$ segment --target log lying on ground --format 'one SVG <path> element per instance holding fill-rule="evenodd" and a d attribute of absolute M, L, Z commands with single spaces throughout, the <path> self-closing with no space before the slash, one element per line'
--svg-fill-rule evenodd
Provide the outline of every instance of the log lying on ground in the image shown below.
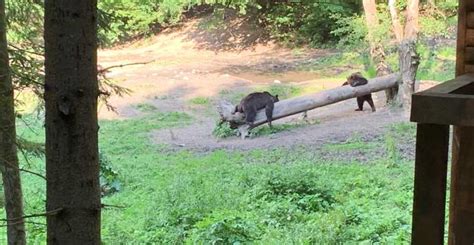
<path fill-rule="evenodd" d="M 370 79 L 367 85 L 355 87 L 347 86 L 343 86 L 312 94 L 280 101 L 275 104 L 273 112 L 273 120 L 275 120 L 327 105 L 375 92 L 381 91 L 396 86 L 400 78 L 400 73 L 395 73 L 386 76 Z M 251 128 L 245 124 L 245 119 L 243 113 L 238 113 L 232 114 L 236 106 L 226 101 L 221 101 L 218 107 L 218 111 L 223 122 L 229 122 L 233 128 L 239 127 L 239 132 L 246 132 Z M 267 122 L 265 110 L 260 110 L 257 115 L 252 128 L 259 126 Z"/>

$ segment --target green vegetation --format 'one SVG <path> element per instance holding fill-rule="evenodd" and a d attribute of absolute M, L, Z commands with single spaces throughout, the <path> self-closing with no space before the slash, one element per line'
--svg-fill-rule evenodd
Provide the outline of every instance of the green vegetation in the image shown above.
<path fill-rule="evenodd" d="M 258 136 L 269 135 L 284 131 L 286 131 L 303 126 L 299 124 L 286 123 L 282 124 L 277 124 L 273 123 L 273 127 L 271 128 L 267 125 L 266 125 L 259 127 L 256 128 L 251 131 L 251 136 Z"/>
<path fill-rule="evenodd" d="M 418 71 L 417 75 L 417 79 L 426 80 L 434 80 L 443 82 L 454 78 L 455 60 L 455 47 L 444 47 L 440 46 L 436 47 L 428 47 L 424 45 L 418 45 L 418 50 L 420 57 L 423 62 L 421 62 Z"/>
<path fill-rule="evenodd" d="M 273 123 L 273 129 L 266 125 L 255 128 L 250 131 L 250 137 L 257 137 L 261 136 L 274 134 L 280 132 L 286 131 L 307 125 L 311 124 L 315 124 L 320 123 L 317 121 L 305 121 L 302 123 L 289 123 L 277 124 Z M 213 131 L 213 135 L 218 138 L 224 138 L 236 136 L 238 131 L 237 129 L 231 129 L 228 123 L 223 123 L 221 124 L 217 123 Z"/>
<path fill-rule="evenodd" d="M 254 150 L 246 152 L 215 151 L 203 155 L 185 151 L 171 153 L 151 143 L 147 135 L 152 130 L 180 126 L 190 123 L 191 117 L 182 113 L 164 113 L 137 119 L 101 122 L 100 139 L 101 152 L 106 155 L 106 162 L 120 182 L 115 192 L 104 197 L 102 202 L 109 205 L 103 212 L 103 239 L 105 244 L 138 243 L 142 244 L 211 243 L 263 242 L 270 244 L 309 243 L 328 244 L 354 242 L 397 244 L 408 242 L 411 218 L 410 212 L 412 189 L 412 166 L 401 157 L 396 165 L 387 165 L 392 160 L 384 157 L 375 158 L 364 164 L 354 161 L 349 163 L 336 160 L 322 160 L 319 152 L 304 146 L 291 149 Z M 29 197 L 26 207 L 26 213 L 37 213 L 44 208 L 44 180 L 32 175 L 23 173 L 25 195 Z M 28 117 L 29 128 L 19 122 L 20 135 L 29 136 L 39 141 L 43 138 L 39 121 Z M 373 143 L 366 144 L 357 135 L 342 145 L 333 144 L 326 147 L 335 150 L 365 148 L 370 156 Z M 44 225 L 29 223 L 29 242 L 33 244 L 44 243 Z M 390 128 L 390 132 L 414 133 L 411 124 L 397 124 Z M 29 165 L 35 171 L 44 173 L 43 158 L 34 158 Z M 29 221 L 43 223 L 45 218 L 39 217 Z"/>
<path fill-rule="evenodd" d="M 270 243 L 292 243 L 316 242 L 320 243 L 355 242 L 380 242 L 393 243 L 408 242 L 410 213 L 406 207 L 411 204 L 412 174 L 410 164 L 403 163 L 395 168 L 386 168 L 384 164 L 371 163 L 367 164 L 320 161 L 307 149 L 292 151 L 282 149 L 268 150 L 256 150 L 244 153 L 218 151 L 203 155 L 186 152 L 163 154 L 142 138 L 133 149 L 133 154 L 114 151 L 109 148 L 125 147 L 129 144 L 104 142 L 101 149 L 108 149 L 119 172 L 123 173 L 124 185 L 123 191 L 104 199 L 104 203 L 126 206 L 126 209 L 109 209 L 104 212 L 103 238 L 105 243 L 112 244 L 129 241 L 140 243 L 204 243 L 221 241 L 227 243 L 260 241 Z M 107 132 L 108 136 L 114 138 L 114 132 Z"/>
<path fill-rule="evenodd" d="M 356 134 L 346 142 L 327 144 L 316 150 L 310 146 L 242 151 L 216 151 L 201 153 L 172 150 L 158 139 L 149 139 L 153 130 L 181 127 L 193 123 L 193 118 L 184 112 L 162 113 L 152 104 L 142 103 L 135 107 L 145 115 L 139 118 L 123 120 L 105 120 L 100 122 L 100 143 L 101 183 L 104 205 L 102 235 L 104 244 L 134 243 L 139 244 L 237 244 L 241 243 L 274 244 L 407 244 L 410 232 L 413 166 L 406 158 L 403 146 L 414 142 L 416 125 L 409 123 L 394 124 L 382 138 L 368 139 Z M 376 69 L 369 56 L 364 19 L 360 1 L 334 1 L 330 3 L 306 0 L 296 1 L 240 0 L 100 0 L 99 5 L 99 41 L 105 47 L 147 36 L 179 24 L 186 19 L 198 17 L 205 13 L 208 18 L 200 23 L 197 31 L 212 31 L 253 19 L 267 38 L 294 48 L 293 53 L 303 58 L 305 46 L 326 48 L 330 55 L 321 55 L 297 66 L 296 70 L 311 72 L 327 81 L 341 82 L 350 73 L 361 70 L 366 77 L 374 77 Z M 42 99 L 43 91 L 43 6 L 41 1 L 7 0 L 8 34 L 12 73 L 17 97 L 19 147 L 27 151 L 20 153 L 22 167 L 44 175 Z M 424 8 L 420 17 L 420 39 L 417 50 L 422 58 L 416 79 L 443 81 L 453 78 L 455 59 L 454 37 L 456 0 L 436 1 L 437 9 Z M 26 214 L 43 213 L 45 205 L 45 181 L 40 177 L 22 172 Z M 284 83 L 250 88 L 277 94 L 284 99 L 326 89 L 320 85 L 297 85 Z M 374 32 L 386 45 L 386 57 L 392 69 L 398 70 L 398 50 L 390 41 L 390 18 L 386 10 L 379 18 L 381 29 Z M 27 227 L 29 244 L 45 244 L 46 237 L 44 216 L 28 219 Z M 253 129 L 252 136 L 259 137 L 293 129 L 302 125 L 287 123 Z M 223 90 L 218 95 L 237 103 L 250 91 Z M 196 97 L 187 101 L 198 109 L 209 108 L 214 97 Z M 213 134 L 220 139 L 236 134 L 226 123 L 214 128 Z M 162 67 L 179 64 L 156 61 Z M 6 244 L 5 232 L 1 233 L 0 244 Z M 170 99 L 170 95 L 161 95 L 153 99 Z M 4 200 L 0 199 L 0 212 L 4 212 Z M 37 118 L 31 114 L 39 107 Z M 406 1 L 399 1 L 402 9 Z"/>
<path fill-rule="evenodd" d="M 278 95 L 280 100 L 281 99 L 285 99 L 293 97 L 300 95 L 302 91 L 302 87 L 300 86 L 293 85 L 287 84 L 273 84 L 264 89 L 262 89 L 267 91 L 273 95 Z"/>
<path fill-rule="evenodd" d="M 298 69 L 313 72 L 319 76 L 337 78 L 343 79 L 353 72 L 361 71 L 364 76 L 371 78 L 376 76 L 376 69 L 371 62 L 370 57 L 365 53 L 347 51 L 343 51 L 331 55 L 318 58 L 309 63 L 299 66 Z M 432 46 L 420 42 L 418 46 L 418 52 L 421 60 L 417 75 L 417 79 L 422 80 L 431 80 L 443 82 L 454 78 L 455 58 L 455 47 L 444 46 L 440 45 Z M 387 61 L 393 70 L 398 70 L 398 54 L 395 50 L 387 55 Z"/>
<path fill-rule="evenodd" d="M 213 135 L 214 136 L 218 138 L 225 138 L 235 136 L 237 135 L 237 130 L 235 129 L 231 129 L 229 123 L 224 123 L 216 122 L 216 126 L 214 128 L 212 133 Z"/>
<path fill-rule="evenodd" d="M 377 145 L 375 142 L 366 142 L 361 139 L 359 135 L 355 134 L 354 136 L 343 143 L 333 144 L 335 143 L 329 144 L 328 144 L 322 149 L 324 150 L 340 152 L 345 152 L 355 150 L 361 150 L 367 153 L 375 149 Z"/>
<path fill-rule="evenodd" d="M 152 112 L 157 110 L 157 109 L 154 105 L 146 103 L 140 103 L 135 106 L 138 110 L 145 113 L 148 112 Z"/>
<path fill-rule="evenodd" d="M 211 98 L 207 97 L 196 97 L 191 99 L 188 101 L 192 104 L 197 105 L 210 105 L 211 101 Z"/>

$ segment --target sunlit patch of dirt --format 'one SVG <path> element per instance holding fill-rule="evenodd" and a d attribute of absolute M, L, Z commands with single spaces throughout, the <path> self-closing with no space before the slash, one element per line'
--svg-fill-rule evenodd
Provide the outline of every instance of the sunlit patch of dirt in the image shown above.
<path fill-rule="evenodd" d="M 289 84 L 301 88 L 301 94 L 337 87 L 342 84 L 342 79 L 322 78 L 316 73 L 298 70 L 298 66 L 331 53 L 325 50 L 303 49 L 296 53 L 292 50 L 280 47 L 270 42 L 256 42 L 244 48 L 225 46 L 230 48 L 212 48 L 210 43 L 203 43 L 204 33 L 199 28 L 199 20 L 193 20 L 176 29 L 166 31 L 152 38 L 133 44 L 99 52 L 99 63 L 104 67 L 123 64 L 138 63 L 142 64 L 125 66 L 112 69 L 108 76 L 122 86 L 132 90 L 131 95 L 122 97 L 113 96 L 109 102 L 117 108 L 117 113 L 106 110 L 104 106 L 100 107 L 99 118 L 104 119 L 123 119 L 142 116 L 147 113 L 154 113 L 140 111 L 137 105 L 144 104 L 152 105 L 158 112 L 173 111 L 183 111 L 193 116 L 195 121 L 191 126 L 170 130 L 155 131 L 151 135 L 153 142 L 167 144 L 178 149 L 184 148 L 196 150 L 229 149 L 250 149 L 262 147 L 287 146 L 299 144 L 321 144 L 332 141 L 344 141 L 355 133 L 367 135 L 381 134 L 386 126 L 398 122 L 407 121 L 407 117 L 398 111 L 385 107 L 384 92 L 375 93 L 374 98 L 378 110 L 374 113 L 367 111 L 355 112 L 355 98 L 308 112 L 309 119 L 321 122 L 297 128 L 275 134 L 247 140 L 242 140 L 236 137 L 222 140 L 212 137 L 212 131 L 218 118 L 214 108 L 219 98 L 238 101 L 240 96 L 263 87 L 278 84 Z M 209 98 L 210 102 L 203 105 L 193 105 L 188 101 L 198 97 Z M 300 120 L 298 115 L 275 121 L 275 123 L 291 123 Z M 421 85 L 422 90 L 435 84 L 428 82 Z M 199 32 L 201 39 L 192 38 Z"/>

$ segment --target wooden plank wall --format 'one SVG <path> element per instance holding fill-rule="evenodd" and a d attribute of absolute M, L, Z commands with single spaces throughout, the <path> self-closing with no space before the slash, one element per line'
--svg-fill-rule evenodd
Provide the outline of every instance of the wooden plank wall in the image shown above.
<path fill-rule="evenodd" d="M 464 244 L 474 244 L 474 127 L 454 125 L 452 153 L 451 186 L 449 228 L 449 244 L 453 245 Z M 460 0 L 459 4 L 457 49 L 456 68 L 456 76 L 474 72 L 474 1 L 470 0 Z"/>
<path fill-rule="evenodd" d="M 474 73 L 474 1 L 464 0 L 460 0 L 459 7 L 459 23 L 458 27 L 457 48 L 457 54 L 456 75 L 459 76 L 468 73 Z"/>

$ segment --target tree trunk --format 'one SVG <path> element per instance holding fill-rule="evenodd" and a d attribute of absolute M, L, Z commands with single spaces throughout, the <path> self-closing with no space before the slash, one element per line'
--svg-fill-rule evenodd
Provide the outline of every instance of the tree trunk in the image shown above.
<path fill-rule="evenodd" d="M 355 87 L 348 86 L 344 86 L 305 96 L 285 100 L 275 103 L 273 114 L 273 120 L 275 120 L 320 107 L 356 97 L 383 90 L 395 86 L 398 82 L 400 78 L 399 73 L 389 75 L 369 80 L 367 85 Z M 244 115 L 241 113 L 232 114 L 236 106 L 226 101 L 222 101 L 218 107 L 218 111 L 221 117 L 221 121 L 230 123 L 234 127 L 238 127 L 244 138 L 249 128 L 245 123 Z M 265 110 L 260 110 L 257 114 L 253 127 L 256 127 L 267 122 Z"/>
<path fill-rule="evenodd" d="M 385 57 L 385 53 L 383 45 L 377 39 L 374 35 L 373 30 L 379 26 L 379 21 L 377 17 L 377 13 L 376 4 L 375 0 L 363 0 L 363 5 L 365 14 L 366 24 L 368 28 L 368 38 L 370 46 L 370 52 L 371 58 L 376 67 L 376 73 L 378 77 L 387 75 L 393 72 L 392 71 L 389 66 L 386 62 Z M 391 88 L 385 90 L 386 98 L 386 102 L 389 103 L 393 101 L 396 97 L 398 90 L 398 85 Z"/>
<path fill-rule="evenodd" d="M 435 0 L 428 0 L 427 2 L 430 7 L 432 8 L 436 8 L 436 4 Z"/>
<path fill-rule="evenodd" d="M 406 17 L 406 21 L 404 33 L 404 39 L 414 40 L 417 39 L 418 34 L 419 30 L 419 21 L 418 23 L 419 15 L 419 0 L 408 0 L 407 4 Z"/>
<path fill-rule="evenodd" d="M 396 7 L 396 0 L 389 0 L 388 6 L 389 4 L 389 9 L 392 21 L 393 31 L 397 41 L 398 42 L 400 43 L 403 40 L 404 36 L 403 38 L 404 33 L 403 32 L 403 28 L 400 22 L 398 15 L 398 11 Z"/>
<path fill-rule="evenodd" d="M 402 89 L 402 93 L 400 95 L 400 100 L 403 104 L 403 107 L 408 110 L 411 108 L 411 97 L 415 90 L 415 85 L 416 75 L 419 63 L 419 57 L 416 51 L 416 43 L 418 32 L 418 26 L 419 0 L 408 0 L 407 5 L 406 17 L 406 21 L 403 39 L 399 44 L 399 55 L 400 71 L 402 75 L 401 85 Z"/>
<path fill-rule="evenodd" d="M 14 98 L 12 82 L 9 67 L 9 60 L 7 48 L 5 8 L 5 0 L 0 0 L 0 168 L 2 175 L 4 189 L 6 216 L 9 221 L 7 223 L 7 230 L 8 244 L 25 244 L 25 229 L 23 217 L 23 200 L 20 175 L 16 144 L 16 135 L 14 105 Z"/>
<path fill-rule="evenodd" d="M 46 163 L 47 185 L 47 202 L 46 207 L 47 211 L 61 210 L 55 214 L 47 217 L 47 238 L 48 244 L 100 244 L 100 216 L 101 210 L 99 177 L 97 99 L 98 95 L 97 64 L 97 0 L 47 0 L 45 4 L 45 95 L 46 117 Z"/>
<path fill-rule="evenodd" d="M 411 108 L 411 97 L 415 90 L 416 75 L 419 63 L 419 57 L 416 51 L 416 44 L 414 40 L 404 40 L 399 46 L 399 60 L 401 76 L 401 87 L 402 91 L 399 95 L 399 100 L 402 104 L 404 108 L 409 109 Z"/>

